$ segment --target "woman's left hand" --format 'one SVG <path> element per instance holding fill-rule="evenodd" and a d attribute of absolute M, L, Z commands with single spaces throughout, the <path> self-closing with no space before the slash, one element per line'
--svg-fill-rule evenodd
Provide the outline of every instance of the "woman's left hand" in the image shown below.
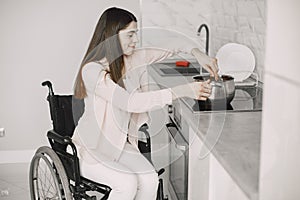
<path fill-rule="evenodd" d="M 197 60 L 199 64 L 203 67 L 209 72 L 211 76 L 215 77 L 216 80 L 220 79 L 219 78 L 218 72 L 219 70 L 217 62 L 217 59 L 215 58 L 210 57 L 204 53 L 199 50 L 198 48 L 193 48 L 195 49 L 192 49 L 191 53 Z"/>

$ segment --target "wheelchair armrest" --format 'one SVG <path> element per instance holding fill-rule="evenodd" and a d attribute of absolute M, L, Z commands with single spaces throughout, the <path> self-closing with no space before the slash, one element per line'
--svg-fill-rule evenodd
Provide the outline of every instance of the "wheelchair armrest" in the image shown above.
<path fill-rule="evenodd" d="M 48 131 L 47 136 L 48 138 L 52 139 L 56 142 L 60 143 L 61 144 L 68 144 L 72 143 L 72 139 L 68 136 L 62 136 L 57 133 L 53 130 L 49 130 L 51 131 Z"/>
<path fill-rule="evenodd" d="M 77 151 L 75 146 L 73 142 L 72 143 L 72 139 L 68 136 L 62 136 L 58 134 L 58 133 L 53 130 L 50 130 L 47 132 L 47 136 L 50 141 L 50 143 L 54 144 L 53 143 L 51 140 L 52 140 L 60 144 L 68 146 L 68 145 L 71 146 L 72 149 L 73 155 L 77 156 Z"/>

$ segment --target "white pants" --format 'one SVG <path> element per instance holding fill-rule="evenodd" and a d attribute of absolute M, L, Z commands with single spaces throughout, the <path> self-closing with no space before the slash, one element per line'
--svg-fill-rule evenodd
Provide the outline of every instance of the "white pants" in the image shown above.
<path fill-rule="evenodd" d="M 91 164 L 81 161 L 80 165 L 81 169 L 81 175 L 94 181 L 110 186 L 112 190 L 109 196 L 109 200 L 155 200 L 157 192 L 158 184 L 158 176 L 153 166 L 138 150 L 128 143 L 127 142 L 124 149 L 118 162 L 100 162 L 96 164 Z"/>

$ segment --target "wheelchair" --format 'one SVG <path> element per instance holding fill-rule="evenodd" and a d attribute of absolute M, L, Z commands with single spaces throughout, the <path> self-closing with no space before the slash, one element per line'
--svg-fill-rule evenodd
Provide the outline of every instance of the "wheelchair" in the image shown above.
<path fill-rule="evenodd" d="M 108 185 L 101 184 L 93 181 L 80 175 L 80 171 L 79 160 L 76 147 L 72 141 L 72 135 L 77 124 L 84 111 L 84 101 L 74 98 L 73 95 L 58 95 L 54 94 L 51 81 L 44 81 L 41 86 L 47 86 L 49 91 L 47 98 L 49 105 L 53 129 L 47 132 L 47 136 L 50 146 L 43 146 L 37 149 L 30 163 L 29 182 L 31 198 L 33 200 L 73 200 L 71 199 L 79 200 L 83 199 L 90 200 L 97 200 L 95 193 L 101 196 L 100 199 L 104 200 L 108 199 L 111 189 Z M 139 140 L 138 145 L 139 149 L 144 156 L 152 163 L 151 156 L 151 142 L 147 124 L 145 124 L 138 130 L 145 134 L 146 140 Z M 164 195 L 162 178 L 159 178 L 159 183 L 156 200 L 169 200 Z M 159 177 L 165 170 L 161 168 L 158 172 Z"/>

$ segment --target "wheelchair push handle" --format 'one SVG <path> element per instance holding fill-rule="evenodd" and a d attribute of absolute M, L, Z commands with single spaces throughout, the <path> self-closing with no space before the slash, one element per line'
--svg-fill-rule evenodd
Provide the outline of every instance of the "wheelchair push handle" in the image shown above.
<path fill-rule="evenodd" d="M 49 95 L 52 95 L 50 96 L 54 95 L 53 88 L 52 87 L 52 83 L 49 81 L 44 81 L 43 83 L 42 81 L 42 86 L 47 86 L 49 90 Z"/>

